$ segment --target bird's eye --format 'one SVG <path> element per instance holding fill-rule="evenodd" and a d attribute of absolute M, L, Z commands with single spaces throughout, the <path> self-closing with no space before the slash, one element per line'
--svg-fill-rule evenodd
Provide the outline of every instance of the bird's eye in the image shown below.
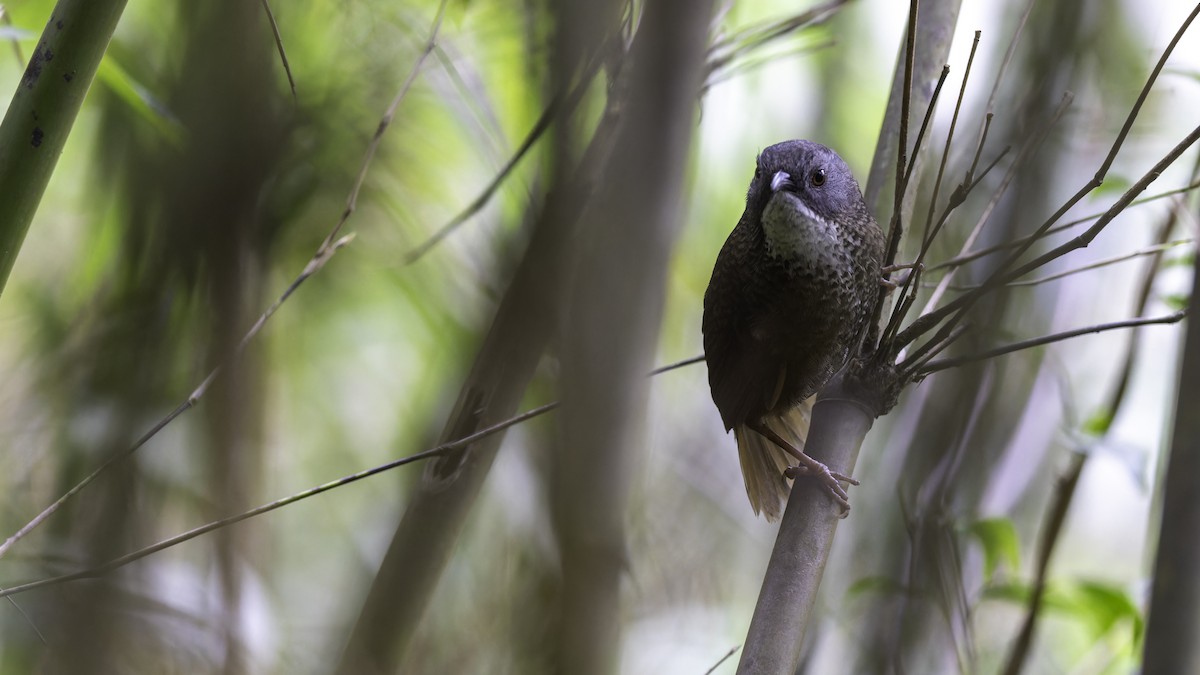
<path fill-rule="evenodd" d="M 826 181 L 826 173 L 824 169 L 817 169 L 812 172 L 810 177 L 811 183 L 815 186 L 822 186 Z"/>
<path fill-rule="evenodd" d="M 754 176 L 755 179 L 759 179 L 761 176 L 761 168 L 756 166 L 756 168 Z"/>

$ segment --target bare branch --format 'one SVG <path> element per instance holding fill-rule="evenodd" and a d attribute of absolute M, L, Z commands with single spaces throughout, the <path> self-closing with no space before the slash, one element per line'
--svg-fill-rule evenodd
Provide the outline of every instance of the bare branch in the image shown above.
<path fill-rule="evenodd" d="M 340 218 L 301 272 L 275 301 L 256 321 L 239 343 L 235 356 L 241 354 L 247 345 L 260 331 L 266 322 L 299 287 L 302 283 L 325 266 L 335 253 L 354 238 L 353 234 L 338 238 L 338 234 L 355 210 L 359 193 L 369 170 L 372 159 L 400 103 L 404 99 L 424 61 L 432 50 L 439 31 L 447 1 L 441 0 L 427 44 L 395 97 L 384 114 L 369 145 L 358 175 L 347 199 L 347 205 Z M 133 454 L 170 423 L 197 403 L 221 371 L 230 364 L 226 363 L 218 366 L 210 372 L 185 401 L 180 404 L 123 452 L 112 456 L 0 545 L 0 558 L 18 541 L 26 536 L 76 494 L 116 463 Z"/>
<path fill-rule="evenodd" d="M 1182 239 L 1139 249 L 1129 253 L 1100 260 L 1078 267 L 1034 279 L 1009 282 L 1004 288 L 1029 287 L 1053 281 L 1084 272 L 1151 255 L 1157 255 L 1172 248 L 1182 245 L 1195 243 L 1193 239 Z M 977 285 L 963 286 L 947 286 L 948 290 L 963 291 L 981 288 Z"/>
<path fill-rule="evenodd" d="M 461 449 L 507 429 L 555 410 L 560 406 L 560 402 L 553 401 L 509 418 L 468 435 L 411 455 L 322 484 L 229 517 L 210 522 L 94 567 L 79 571 L 14 586 L 0 590 L 0 597 L 6 597 L 36 589 L 81 579 L 97 577 L 158 552 L 216 530 L 223 528 L 387 471 L 419 461 L 439 456 Z M 705 358 L 701 355 L 658 367 L 649 373 L 650 377 L 702 362 Z"/>
<path fill-rule="evenodd" d="M 918 255 L 913 267 L 913 272 L 906 280 L 897 296 L 888 323 L 883 332 L 881 344 L 889 344 L 914 301 L 916 292 L 923 267 L 923 261 L 933 240 L 941 230 L 952 211 L 964 202 L 973 185 L 970 180 L 970 171 L 961 186 L 951 195 L 945 210 L 936 227 L 931 229 L 931 225 L 950 152 L 966 88 L 981 35 L 981 31 L 976 31 L 967 64 L 965 69 L 950 126 L 948 131 L 927 214 Z"/>
<path fill-rule="evenodd" d="M 919 370 L 918 376 L 922 377 L 931 373 L 973 362 L 992 358 L 1014 352 L 1068 339 L 1086 334 L 1103 332 L 1111 330 L 1155 324 L 1174 324 L 1186 317 L 1186 311 L 1182 310 L 1169 315 L 1147 318 L 1133 319 L 1090 326 L 1040 337 L 1000 347 L 975 354 L 938 360 L 929 363 Z"/>
<path fill-rule="evenodd" d="M 1003 267 L 992 274 L 982 287 L 959 297 L 940 308 L 922 316 L 915 321 L 897 337 L 898 344 L 904 345 L 936 326 L 941 320 L 954 313 L 959 317 L 983 295 L 995 288 L 1014 280 L 1070 251 L 1087 246 L 1103 228 L 1117 216 L 1169 166 L 1185 151 L 1200 138 L 1200 127 L 1197 127 L 1170 151 L 1116 201 L 1097 222 L 1082 234 L 1023 265 L 1014 270 L 1003 271 Z M 1057 220 L 1069 205 L 1065 205 L 1034 234 L 1044 233 L 1051 223 Z M 1032 240 L 1011 255 L 1010 261 L 1021 254 L 1032 244 Z"/>
<path fill-rule="evenodd" d="M 296 84 L 288 60 L 279 28 L 269 4 L 269 0 L 260 0 L 272 30 L 276 47 L 286 74 L 294 101 L 298 100 Z"/>
<path fill-rule="evenodd" d="M 920 147 L 936 107 L 942 89 L 950 71 L 950 65 L 944 65 L 929 103 L 926 107 L 926 112 L 914 143 L 914 147 Z M 910 163 L 905 173 L 903 182 L 906 186 L 909 184 L 915 163 Z"/>
<path fill-rule="evenodd" d="M 1092 179 L 1082 187 L 1033 233 L 1032 238 L 1021 244 L 1001 263 L 980 288 L 957 298 L 946 305 L 919 318 L 898 336 L 896 341 L 901 347 L 931 329 L 948 316 L 955 315 L 951 322 L 960 320 L 964 313 L 983 295 L 1072 250 L 1086 246 L 1100 231 L 1189 147 L 1200 137 L 1200 126 L 1194 130 L 1133 186 L 1090 228 L 1081 235 L 1024 265 L 1015 270 L 1011 269 L 1032 244 L 1084 197 L 1102 184 L 1108 170 L 1122 146 L 1130 128 L 1166 61 L 1200 10 L 1199 3 L 1180 26 L 1153 69 L 1104 161 Z"/>
<path fill-rule="evenodd" d="M 529 151 L 546 132 L 555 118 L 560 114 L 568 114 L 575 108 L 586 92 L 587 88 L 600 65 L 600 59 L 594 59 L 584 75 L 566 98 L 565 103 L 561 95 L 555 96 L 546 107 L 521 144 L 506 163 L 483 190 L 466 208 L 437 230 L 431 236 L 404 255 L 401 266 L 408 266 L 415 263 L 463 224 L 483 209 L 499 188 Z"/>
<path fill-rule="evenodd" d="M 297 502 L 407 464 L 445 454 L 532 418 L 542 415 L 558 407 L 557 401 L 539 407 L 460 439 L 341 478 L 260 506 L 230 517 L 211 522 L 91 568 L 19 585 L 0 590 L 0 598 L 36 589 L 81 579 L 98 577 L 153 554 L 208 533 Z"/>
<path fill-rule="evenodd" d="M 945 331 L 944 338 L 941 333 L 917 349 L 901 363 L 897 365 L 901 381 L 911 380 L 920 370 L 926 364 L 952 344 L 969 329 L 969 325 L 964 323 L 955 326 Z"/>
<path fill-rule="evenodd" d="M 708 50 L 705 71 L 705 80 L 745 53 L 758 49 L 771 42 L 786 36 L 801 28 L 822 23 L 829 19 L 840 7 L 846 4 L 849 0 L 832 0 L 821 5 L 816 6 L 782 19 L 770 20 L 747 27 L 715 42 Z"/>
<path fill-rule="evenodd" d="M 448 0 L 441 0 L 427 41 L 408 75 L 386 110 L 378 125 L 374 135 L 369 143 L 358 175 L 348 196 L 345 208 L 339 221 L 327 237 L 322 247 L 332 242 L 357 208 L 357 201 L 375 154 L 399 107 L 409 91 L 426 59 L 433 52 L 444 16 Z"/>
<path fill-rule="evenodd" d="M 1072 456 L 1070 464 L 1058 481 L 1054 496 L 1045 513 L 1036 559 L 1034 581 L 1022 626 L 1006 658 L 1005 673 L 1018 673 L 1027 658 L 1041 613 L 1049 567 L 1066 515 L 1075 495 L 1079 479 L 1091 454 L 1077 451 Z M 1109 419 L 1116 415 L 1125 397 L 1139 343 L 1140 330 L 1135 329 L 1127 342 L 1119 376 L 1102 412 Z M 1145 266 L 1132 314 L 1137 317 L 1143 314 L 1148 304 L 1154 282 L 1160 269 L 1161 252 Z M 1172 210 L 1164 220 L 1154 239 L 1161 244 L 1166 242 L 1177 221 L 1177 210 Z M 1193 167 L 1193 179 L 1200 171 L 1200 159 Z"/>
<path fill-rule="evenodd" d="M 994 112 L 994 103 L 1001 83 L 1015 55 L 1016 49 L 1033 8 L 1037 0 L 1028 0 L 1007 47 L 1004 57 L 998 70 L 985 108 L 986 112 L 985 121 L 981 134 L 980 148 L 983 144 L 982 138 L 987 136 L 987 128 Z"/>
<path fill-rule="evenodd" d="M 722 664 L 730 658 L 740 649 L 740 645 L 739 645 L 732 648 L 708 670 L 706 671 L 704 675 L 712 675 L 720 666 Z"/>
<path fill-rule="evenodd" d="M 960 266 L 995 252 L 1014 248 L 1034 238 L 1034 234 L 1028 236 L 963 254 L 934 265 L 927 267 L 927 273 L 950 267 Z M 1135 200 L 1129 204 L 1129 208 L 1152 202 L 1175 195 L 1192 191 L 1200 187 L 1200 181 L 1194 181 L 1186 186 L 1166 191 L 1147 197 Z M 1107 211 L 1102 211 L 1051 227 L 1042 234 L 1041 238 L 1054 234 L 1078 225 L 1096 220 L 1104 216 Z"/>
<path fill-rule="evenodd" d="M 899 138 L 896 164 L 895 191 L 893 198 L 893 214 L 887 237 L 888 244 L 884 259 L 885 266 L 894 263 L 903 231 L 902 203 L 906 185 L 906 167 L 908 159 L 907 137 L 908 133 L 917 26 L 919 0 L 910 0 L 905 52 L 903 89 L 899 125 Z"/>

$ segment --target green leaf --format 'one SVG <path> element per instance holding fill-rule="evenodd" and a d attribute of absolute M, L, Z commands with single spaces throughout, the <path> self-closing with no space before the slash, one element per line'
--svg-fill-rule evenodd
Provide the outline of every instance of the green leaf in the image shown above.
<path fill-rule="evenodd" d="M 1108 431 L 1113 420 L 1113 411 L 1106 409 L 1101 409 L 1094 412 L 1082 425 L 1082 431 L 1086 434 L 1098 437 L 1105 435 Z"/>
<path fill-rule="evenodd" d="M 182 125 L 166 111 L 166 106 L 150 94 L 148 90 L 130 76 L 120 65 L 111 54 L 107 54 L 102 60 L 95 77 L 138 114 L 168 142 L 177 147 L 182 144 L 184 134 Z"/>
<path fill-rule="evenodd" d="M 1106 637 L 1121 622 L 1128 621 L 1133 631 L 1133 646 L 1140 646 L 1144 631 L 1144 618 L 1136 605 L 1124 589 L 1111 583 L 1088 580 L 1076 580 L 1065 582 L 1049 582 L 1042 597 L 1042 611 L 1051 612 L 1076 621 L 1084 630 L 1092 644 Z M 983 598 L 1003 601 L 1027 607 L 1031 598 L 1032 587 L 1022 580 L 996 584 L 991 584 L 984 589 Z"/>
<path fill-rule="evenodd" d="M 1031 589 L 1028 583 L 1020 581 L 1010 581 L 999 583 L 989 583 L 983 590 L 983 599 L 1005 601 L 1024 606 L 1028 604 L 1031 594 Z"/>
<path fill-rule="evenodd" d="M 1006 518 L 991 518 L 977 521 L 968 528 L 968 532 L 978 539 L 983 548 L 985 572 L 985 579 L 991 581 L 1000 562 L 1004 562 L 1014 572 L 1019 568 L 1020 552 L 1019 539 L 1012 521 Z"/>
<path fill-rule="evenodd" d="M 1195 251 L 1189 251 L 1184 254 L 1164 259 L 1161 265 L 1162 269 L 1177 267 L 1193 267 L 1195 263 Z"/>
<path fill-rule="evenodd" d="M 878 593 L 884 595 L 898 594 L 903 592 L 903 586 L 892 578 L 884 576 L 868 576 L 855 581 L 846 591 L 847 601 L 865 593 Z"/>
<path fill-rule="evenodd" d="M 1162 302 L 1175 311 L 1186 309 L 1188 307 L 1190 300 L 1190 296 L 1179 294 L 1169 294 L 1161 297 Z"/>
<path fill-rule="evenodd" d="M 1131 183 L 1128 179 L 1120 176 L 1111 176 L 1106 178 L 1102 184 L 1093 192 L 1093 196 L 1100 196 L 1123 193 L 1130 187 Z"/>
<path fill-rule="evenodd" d="M 1135 644 L 1139 642 L 1144 629 L 1144 620 L 1138 607 L 1123 587 L 1106 582 L 1082 580 L 1072 583 L 1070 592 L 1078 609 L 1075 613 L 1087 628 L 1093 640 L 1098 641 L 1106 635 L 1120 622 L 1128 620 L 1132 625 Z"/>

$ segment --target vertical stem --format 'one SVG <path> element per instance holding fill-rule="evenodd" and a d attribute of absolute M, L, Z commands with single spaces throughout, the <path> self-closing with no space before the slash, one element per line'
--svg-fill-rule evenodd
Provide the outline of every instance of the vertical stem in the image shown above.
<path fill-rule="evenodd" d="M 814 481 L 798 478 L 794 483 L 760 593 L 738 669 L 739 674 L 790 674 L 795 672 L 801 656 L 800 651 L 838 522 L 838 507 Z M 852 472 L 862 442 L 876 417 L 845 390 L 840 380 L 828 386 L 815 404 L 805 452 L 834 470 L 848 474 Z"/>
<path fill-rule="evenodd" d="M 1187 333 L 1184 345 L 1170 454 L 1165 475 L 1161 525 L 1153 582 L 1142 672 L 1146 675 L 1200 672 L 1200 574 L 1200 539 L 1195 535 L 1200 529 L 1200 415 L 1195 414 L 1200 405 L 1200 329 L 1195 320 L 1196 303 L 1200 300 L 1200 259 L 1194 274 Z"/>
<path fill-rule="evenodd" d="M 28 229 L 86 94 L 125 6 L 127 0 L 59 0 L 45 28 L 0 126 L 0 278 L 0 294 L 4 288 Z"/>
<path fill-rule="evenodd" d="M 620 582 L 626 567 L 625 519 L 629 480 L 643 437 L 649 381 L 644 375 L 652 366 L 665 299 L 666 270 L 679 224 L 678 206 L 693 129 L 712 0 L 650 0 L 645 6 L 631 49 L 628 67 L 629 99 L 615 143 L 612 162 L 574 238 L 567 320 L 561 332 L 562 391 L 561 444 L 554 456 L 551 491 L 562 563 L 563 585 L 557 672 L 600 675 L 616 672 L 620 650 Z"/>

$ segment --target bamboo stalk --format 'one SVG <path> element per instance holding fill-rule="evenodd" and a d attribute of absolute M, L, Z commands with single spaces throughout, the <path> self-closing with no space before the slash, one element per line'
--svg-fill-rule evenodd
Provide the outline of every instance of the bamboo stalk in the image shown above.
<path fill-rule="evenodd" d="M 125 5 L 127 0 L 58 0 L 0 126 L 0 243 L 0 294 L 4 288 L 32 220 Z"/>

